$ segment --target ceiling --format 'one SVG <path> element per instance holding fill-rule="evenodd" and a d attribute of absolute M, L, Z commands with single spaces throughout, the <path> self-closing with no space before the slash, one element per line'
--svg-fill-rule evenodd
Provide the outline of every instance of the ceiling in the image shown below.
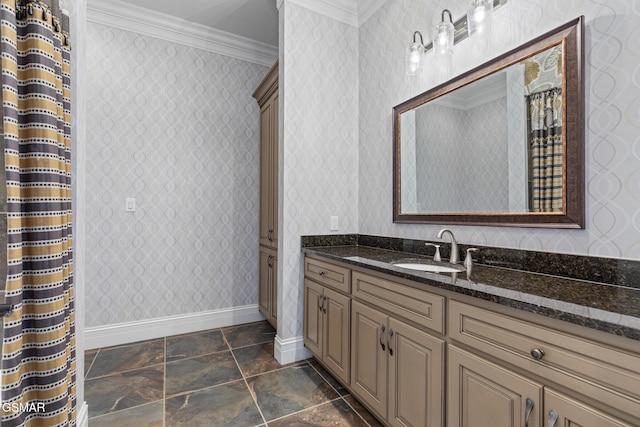
<path fill-rule="evenodd" d="M 129 4 L 179 18 L 273 46 L 278 46 L 278 12 L 275 0 L 128 0 Z M 366 14 L 371 14 L 386 0 L 288 0 L 321 13 L 325 12 L 342 15 L 345 21 L 351 21 L 357 25 Z"/>

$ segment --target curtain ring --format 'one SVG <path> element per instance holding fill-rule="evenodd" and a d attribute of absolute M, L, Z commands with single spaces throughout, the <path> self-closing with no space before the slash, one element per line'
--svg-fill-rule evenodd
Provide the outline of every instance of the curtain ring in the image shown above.
<path fill-rule="evenodd" d="M 47 21 L 48 19 L 47 10 L 45 9 L 43 9 L 42 16 L 43 21 Z"/>

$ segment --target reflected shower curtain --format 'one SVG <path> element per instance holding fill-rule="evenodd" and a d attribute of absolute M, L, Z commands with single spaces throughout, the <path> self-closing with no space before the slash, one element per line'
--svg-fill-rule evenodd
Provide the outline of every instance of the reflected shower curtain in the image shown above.
<path fill-rule="evenodd" d="M 530 111 L 530 142 L 532 154 L 532 212 L 563 212 L 563 152 L 562 129 L 562 93 L 560 88 L 548 90 L 529 95 L 527 99 Z"/>
<path fill-rule="evenodd" d="M 4 335 L 2 353 L 2 406 L 0 410 L 1 426 L 74 426 L 76 413 L 76 374 L 74 296 L 72 257 L 70 99 L 70 50 L 68 46 L 68 17 L 63 17 L 57 0 L 31 2 L 20 0 L 1 0 L 0 20 L 2 64 L 3 132 L 4 137 L 7 186 L 7 263 L 6 302 L 14 305 L 14 313 L 4 320 Z"/>

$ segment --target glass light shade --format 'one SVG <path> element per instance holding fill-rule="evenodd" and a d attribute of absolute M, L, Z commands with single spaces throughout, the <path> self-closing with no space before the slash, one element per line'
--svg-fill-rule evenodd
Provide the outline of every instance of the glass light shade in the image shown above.
<path fill-rule="evenodd" d="M 437 57 L 448 57 L 452 54 L 453 50 L 454 38 L 454 27 L 452 23 L 443 21 L 436 26 L 436 32 L 433 44 L 434 55 Z"/>
<path fill-rule="evenodd" d="M 410 44 L 406 51 L 405 59 L 406 75 L 417 75 L 421 72 L 422 68 L 422 61 L 424 54 L 424 49 L 421 43 L 413 42 L 415 43 Z"/>
<path fill-rule="evenodd" d="M 469 36 L 476 34 L 484 34 L 489 33 L 491 29 L 493 10 L 493 0 L 472 0 L 469 6 L 467 14 L 468 32 Z"/>

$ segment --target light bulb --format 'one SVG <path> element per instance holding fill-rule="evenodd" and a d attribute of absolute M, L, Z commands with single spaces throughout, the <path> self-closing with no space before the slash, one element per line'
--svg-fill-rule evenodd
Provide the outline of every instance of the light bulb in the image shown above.
<path fill-rule="evenodd" d="M 406 74 L 410 75 L 418 75 L 421 69 L 422 59 L 424 54 L 424 50 L 422 44 L 415 42 L 408 46 L 405 57 Z"/>
<path fill-rule="evenodd" d="M 436 56 L 445 57 L 451 55 L 453 51 L 454 32 L 454 28 L 452 23 L 443 21 L 439 23 L 436 27 L 436 34 L 434 42 L 434 53 Z"/>
<path fill-rule="evenodd" d="M 477 33 L 489 33 L 491 26 L 493 11 L 493 0 L 472 0 L 469 6 L 467 15 L 468 31 L 469 37 Z"/>

